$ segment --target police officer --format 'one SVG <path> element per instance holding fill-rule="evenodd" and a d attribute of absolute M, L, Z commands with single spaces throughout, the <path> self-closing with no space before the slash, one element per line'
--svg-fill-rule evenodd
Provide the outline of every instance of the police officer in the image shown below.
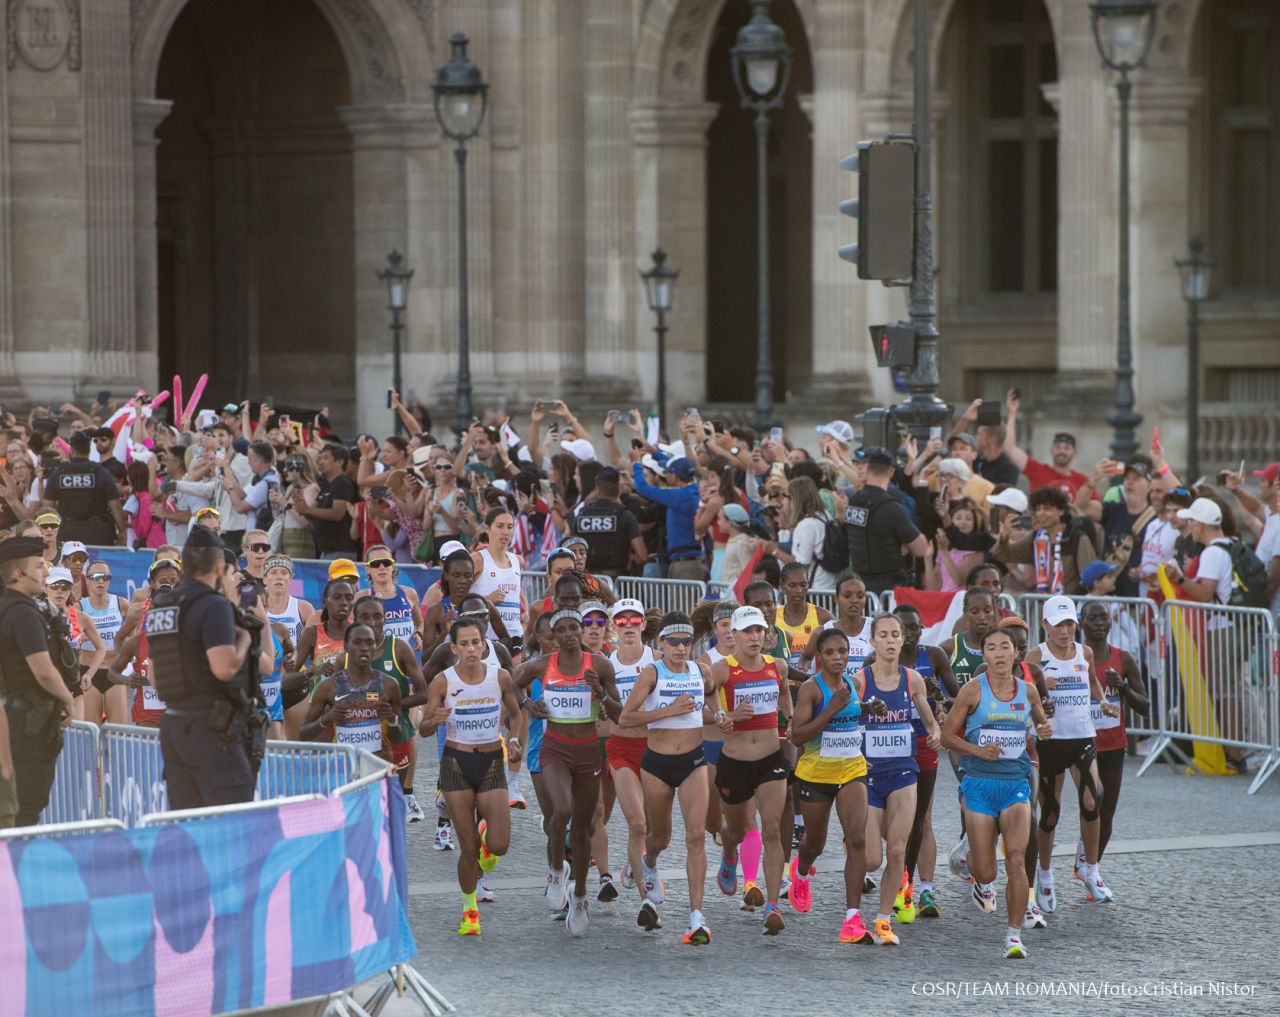
<path fill-rule="evenodd" d="M 45 488 L 45 500 L 57 508 L 62 518 L 59 537 L 62 541 L 76 540 L 93 545 L 125 544 L 128 530 L 122 510 L 119 489 L 110 471 L 100 464 L 89 461 L 91 440 L 87 432 L 82 430 L 68 439 L 72 454 L 71 460 L 55 467 L 48 476 Z"/>
<path fill-rule="evenodd" d="M 48 800 L 62 741 L 61 729 L 70 720 L 73 709 L 72 693 L 51 652 L 56 650 L 48 616 L 34 598 L 43 593 L 47 565 L 43 557 L 44 545 L 40 539 L 21 537 L 0 543 L 0 575 L 5 585 L 0 601 L 0 691 L 7 720 L 12 762 L 12 780 L 17 784 L 17 809 L 14 821 L 17 826 L 35 825 Z"/>
<path fill-rule="evenodd" d="M 230 598 L 237 596 L 238 573 L 235 554 L 207 527 L 194 527 L 182 554 L 183 581 L 171 592 L 155 596 L 146 622 L 155 688 L 168 707 L 159 727 L 169 805 L 178 810 L 252 801 L 256 777 L 247 742 L 252 707 L 248 699 L 248 662 L 255 635 L 243 612 L 238 615 Z M 264 651 L 258 640 L 260 673 L 269 673 L 273 664 L 269 638 Z"/>
<path fill-rule="evenodd" d="M 866 478 L 864 486 L 850 499 L 844 515 L 851 567 L 863 580 L 868 591 L 882 594 L 897 585 L 909 584 L 909 561 L 903 556 L 903 549 L 913 557 L 925 557 L 929 547 L 927 539 L 916 527 L 903 503 L 888 491 L 894 469 L 893 457 L 886 449 L 876 448 L 866 453 Z"/>
<path fill-rule="evenodd" d="M 604 467 L 597 473 L 593 496 L 572 519 L 573 533 L 586 541 L 588 553 L 586 566 L 591 573 L 609 575 L 612 579 L 628 573 L 631 562 L 642 563 L 648 556 L 636 516 L 620 502 L 620 479 L 618 471 L 612 467 Z"/>

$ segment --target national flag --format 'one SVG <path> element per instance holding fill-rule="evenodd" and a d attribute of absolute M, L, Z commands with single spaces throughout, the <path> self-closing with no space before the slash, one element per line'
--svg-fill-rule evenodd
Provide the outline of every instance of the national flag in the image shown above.
<path fill-rule="evenodd" d="M 1014 702 L 1010 704 L 1013 711 L 1024 711 L 1026 707 L 1024 703 L 1020 702 Z"/>
<path fill-rule="evenodd" d="M 511 545 L 512 551 L 523 558 L 527 559 L 536 547 L 531 525 L 525 513 L 520 513 L 516 516 Z"/>
<path fill-rule="evenodd" d="M 745 589 L 751 583 L 753 573 L 764 555 L 762 541 L 757 540 L 754 551 L 734 585 L 733 590 L 735 601 L 739 604 L 745 604 Z"/>
<path fill-rule="evenodd" d="M 911 605 L 919 612 L 924 630 L 920 639 L 920 645 L 938 645 L 951 638 L 956 623 L 963 614 L 964 591 L 923 591 L 907 587 L 895 587 L 893 593 L 895 605 Z"/>

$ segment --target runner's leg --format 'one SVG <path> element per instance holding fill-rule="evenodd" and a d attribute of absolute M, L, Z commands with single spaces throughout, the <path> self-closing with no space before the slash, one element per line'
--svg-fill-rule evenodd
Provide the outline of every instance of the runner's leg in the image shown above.
<path fill-rule="evenodd" d="M 1125 749 L 1118 749 L 1097 753 L 1097 767 L 1101 783 L 1101 806 L 1098 851 L 1098 858 L 1100 862 L 1112 835 L 1114 818 L 1124 776 Z"/>
<path fill-rule="evenodd" d="M 776 904 L 779 898 L 783 872 L 790 849 L 784 851 L 781 835 L 782 817 L 790 797 L 786 780 L 773 780 L 760 784 L 755 791 L 754 800 L 759 811 L 764 852 L 764 863 L 766 887 L 766 903 Z"/>
<path fill-rule="evenodd" d="M 881 916 L 891 915 L 899 877 L 895 875 L 903 871 L 906 843 L 915 814 L 916 796 L 916 786 L 914 783 L 890 793 L 884 812 L 886 851 L 886 862 L 885 873 L 880 886 Z"/>
<path fill-rule="evenodd" d="M 705 780 L 695 770 L 683 781 L 678 790 L 681 814 L 685 825 L 686 865 L 690 906 L 691 911 L 701 912 L 707 864 L 705 842 L 706 833 L 704 823 L 707 812 L 707 800 L 709 790 Z"/>
<path fill-rule="evenodd" d="M 579 898 L 585 897 L 587 878 L 591 863 L 590 849 L 591 827 L 600 792 L 600 776 L 583 773 L 573 774 L 571 786 L 571 805 L 572 823 L 570 838 L 573 850 L 572 874 L 574 883 L 574 895 Z"/>
<path fill-rule="evenodd" d="M 642 882 L 639 878 L 641 856 L 644 852 L 647 829 L 644 798 L 640 777 L 628 767 L 622 767 L 611 771 L 617 801 L 626 822 L 628 831 L 627 858 L 641 898 L 644 897 Z"/>

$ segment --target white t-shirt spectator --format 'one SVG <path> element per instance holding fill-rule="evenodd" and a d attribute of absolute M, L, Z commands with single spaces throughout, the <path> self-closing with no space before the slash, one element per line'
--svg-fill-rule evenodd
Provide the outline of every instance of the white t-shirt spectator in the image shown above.
<path fill-rule="evenodd" d="M 1142 540 L 1142 555 L 1140 565 L 1140 574 L 1145 577 L 1154 574 L 1159 565 L 1170 560 L 1173 556 L 1174 545 L 1179 535 L 1177 530 L 1166 520 L 1154 519 L 1144 530 Z"/>
<path fill-rule="evenodd" d="M 1270 564 L 1273 559 L 1280 556 L 1280 515 L 1272 513 L 1268 519 L 1256 547 L 1256 553 L 1265 568 L 1270 569 Z M 1280 589 L 1271 597 L 1270 608 L 1273 614 L 1280 618 Z"/>
<path fill-rule="evenodd" d="M 796 561 L 812 567 L 815 562 L 820 561 L 824 550 L 825 528 L 824 520 L 816 516 L 811 516 L 797 523 L 792 532 L 791 545 L 791 553 Z M 819 565 L 812 573 L 810 587 L 812 591 L 823 592 L 834 592 L 838 576 L 825 570 Z"/>
<path fill-rule="evenodd" d="M 1229 541 L 1225 538 L 1219 538 L 1204 548 L 1199 558 L 1199 562 L 1196 579 L 1210 579 L 1216 581 L 1216 592 L 1215 603 L 1226 605 L 1229 601 L 1233 585 L 1231 559 L 1228 551 Z M 1230 625 L 1230 619 L 1224 615 L 1215 613 L 1208 621 L 1207 629 L 1220 629 Z"/>

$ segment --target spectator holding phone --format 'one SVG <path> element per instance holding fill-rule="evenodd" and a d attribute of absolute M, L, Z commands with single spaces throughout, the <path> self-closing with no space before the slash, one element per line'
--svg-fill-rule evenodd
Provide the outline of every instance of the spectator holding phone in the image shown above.
<path fill-rule="evenodd" d="M 1034 459 L 1017 444 L 1017 421 L 1020 405 L 1020 396 L 1017 389 L 1010 389 L 1006 398 L 1007 415 L 1005 439 L 1003 449 L 1004 453 L 1017 469 L 1026 475 L 1031 489 L 1054 485 L 1065 492 L 1069 499 L 1074 499 L 1078 491 L 1088 480 L 1085 474 L 1070 468 L 1077 451 L 1075 436 L 1067 432 L 1058 432 L 1053 437 L 1050 449 L 1051 462 L 1047 464 Z"/>
<path fill-rule="evenodd" d="M 952 440 L 968 431 L 970 425 L 977 422 L 976 441 L 977 456 L 973 464 L 973 471 L 994 485 L 1017 485 L 1019 469 L 1004 451 L 1007 432 L 1000 419 L 999 404 L 978 398 L 972 402 L 958 421 L 951 435 Z"/>
<path fill-rule="evenodd" d="M 1034 530 L 1020 539 L 1014 539 L 1015 515 L 1006 515 L 1001 523 L 1000 534 L 993 553 L 996 560 L 1007 564 L 1026 563 L 1034 567 L 1034 590 L 1040 593 L 1077 595 L 1086 592 L 1081 581 L 1081 575 L 1085 567 L 1097 557 L 1097 552 L 1081 520 L 1070 515 L 1070 504 L 1061 489 L 1051 486 L 1034 490 L 1028 499 Z"/>

